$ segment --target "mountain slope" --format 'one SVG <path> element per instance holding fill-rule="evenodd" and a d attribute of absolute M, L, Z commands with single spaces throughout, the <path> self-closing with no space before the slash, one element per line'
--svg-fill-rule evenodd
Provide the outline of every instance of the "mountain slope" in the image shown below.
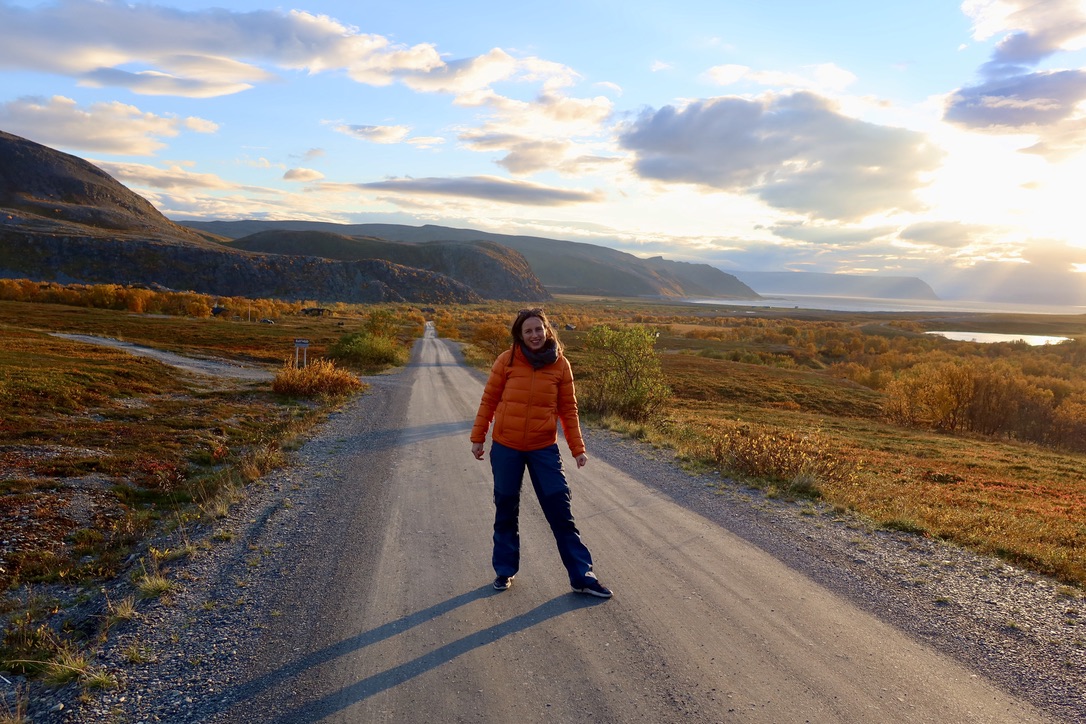
<path fill-rule="evenodd" d="M 625 252 L 591 244 L 528 236 L 516 236 L 430 225 L 418 227 L 392 224 L 341 224 L 299 221 L 180 221 L 194 229 L 226 237 L 237 238 L 273 229 L 304 231 L 322 231 L 355 237 L 376 237 L 384 240 L 419 244 L 427 242 L 492 242 L 519 252 L 526 259 L 534 273 L 550 292 L 580 294 L 624 296 L 657 296 L 677 298 L 694 296 L 727 299 L 757 299 L 759 294 L 733 276 L 708 265 L 660 261 L 653 264 Z"/>
<path fill-rule="evenodd" d="M 733 273 L 762 294 L 786 294 L 897 299 L 912 299 L 935 300 L 940 299 L 927 283 L 917 277 L 871 276 L 806 272 L 735 272 Z"/>
<path fill-rule="evenodd" d="M 550 296 L 523 256 L 509 248 L 489 242 L 430 242 L 422 244 L 408 244 L 367 237 L 350 237 L 325 231 L 272 230 L 259 232 L 228 243 L 230 247 L 251 251 L 293 255 L 304 254 L 340 260 L 381 259 L 406 266 L 441 273 L 468 286 L 486 298 L 531 301 L 548 300 Z"/>
<path fill-rule="evenodd" d="M 218 238 L 171 222 L 147 202 L 91 163 L 0 130 L 0 276 L 64 282 L 150 284 L 217 295 L 353 302 L 406 301 L 429 303 L 465 303 L 482 301 L 482 297 L 469 287 L 437 272 L 412 268 L 382 260 L 332 261 L 315 257 L 283 256 L 247 252 L 222 245 Z"/>
<path fill-rule="evenodd" d="M 89 162 L 0 130 L 0 208 L 9 214 L 15 212 L 27 224 L 41 230 L 72 231 L 72 227 L 86 227 L 99 233 L 124 232 L 144 234 L 210 248 L 214 243 L 192 229 L 173 223 L 142 197 L 132 192 L 103 171 Z"/>

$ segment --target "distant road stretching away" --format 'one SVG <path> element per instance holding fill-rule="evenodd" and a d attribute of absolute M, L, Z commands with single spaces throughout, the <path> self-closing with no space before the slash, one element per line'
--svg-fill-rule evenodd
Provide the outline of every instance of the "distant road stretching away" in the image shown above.
<path fill-rule="evenodd" d="M 482 391 L 481 383 L 430 330 L 416 345 L 412 364 L 395 385 L 381 428 L 345 436 L 334 463 L 342 479 L 323 490 L 295 576 L 282 579 L 283 614 L 271 622 L 255 670 L 230 692 L 216 722 L 610 722 L 1026 723 L 1050 720 L 954 661 L 917 642 L 635 478 L 594 458 L 580 471 L 564 449 L 578 525 L 595 556 L 600 579 L 616 591 L 610 602 L 571 593 L 547 526 L 527 484 L 522 509 L 522 569 L 511 589 L 500 593 L 490 587 L 491 483 L 489 463 L 473 460 L 467 435 Z"/>

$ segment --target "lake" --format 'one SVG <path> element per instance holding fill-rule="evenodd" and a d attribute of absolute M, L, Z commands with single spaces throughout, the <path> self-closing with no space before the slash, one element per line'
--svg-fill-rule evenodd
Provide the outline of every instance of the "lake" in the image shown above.
<path fill-rule="evenodd" d="M 939 335 L 951 340 L 985 343 L 1023 341 L 1032 346 L 1041 346 L 1049 344 L 1057 344 L 1070 338 L 1055 336 L 1031 335 L 951 331 L 930 331 L 926 334 Z"/>

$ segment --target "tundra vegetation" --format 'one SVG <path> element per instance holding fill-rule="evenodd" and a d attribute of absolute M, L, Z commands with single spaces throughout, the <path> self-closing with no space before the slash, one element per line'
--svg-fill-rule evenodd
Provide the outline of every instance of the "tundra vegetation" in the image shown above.
<path fill-rule="evenodd" d="M 86 688 L 113 684 L 82 652 L 155 600 L 169 606 L 175 563 L 228 539 L 217 522 L 326 412 L 359 387 L 356 374 L 402 363 L 429 318 L 440 336 L 459 341 L 468 362 L 484 369 L 508 346 L 516 305 L 496 303 L 422 310 L 412 305 L 323 305 L 321 315 L 307 314 L 317 303 L 226 298 L 107 285 L 85 287 L 0 279 L 0 403 L 5 411 L 0 429 L 0 621 L 4 622 L 0 669 L 55 680 L 70 673 Z M 574 367 L 586 420 L 671 450 L 692 469 L 719 472 L 719 484 L 758 487 L 771 496 L 821 499 L 829 512 L 853 511 L 877 525 L 942 538 L 1053 576 L 1080 594 L 1086 574 L 1086 317 L 903 315 L 851 314 L 565 297 L 547 305 Z M 280 369 L 272 384 L 193 378 L 147 358 L 51 336 L 50 331 L 111 337 L 176 352 Z M 955 329 L 1062 335 L 1076 339 L 1047 347 L 955 342 L 923 333 L 929 329 Z M 309 376 L 293 366 L 293 338 L 309 339 Z M 100 606 L 86 600 L 109 580 L 128 582 Z M 96 611 L 90 626 L 68 614 L 82 605 Z M 152 660 L 155 652 L 134 652 L 135 659 Z"/>
<path fill-rule="evenodd" d="M 397 361 L 406 359 L 408 344 L 421 333 L 424 319 L 416 308 L 332 305 L 320 317 L 304 314 L 314 303 L 226 298 L 114 286 L 71 286 L 0 279 L 0 406 L 4 410 L 0 433 L 0 670 L 50 681 L 75 680 L 87 688 L 110 686 L 110 679 L 78 656 L 119 622 L 137 616 L 139 606 L 152 599 L 168 603 L 175 584 L 169 574 L 177 562 L 228 538 L 217 536 L 219 521 L 263 474 L 283 461 L 285 451 L 328 411 L 364 386 L 350 363 L 330 360 L 330 350 L 356 334 L 376 341 Z M 48 333 L 63 332 L 109 337 L 197 357 L 225 359 L 278 371 L 270 383 L 190 376 L 154 360 L 109 347 L 71 341 Z M 295 338 L 309 339 L 308 366 L 295 367 L 293 353 Z M 98 588 L 119 582 L 128 592 L 99 602 Z M 388 362 L 370 359 L 358 368 L 373 372 Z"/>
<path fill-rule="evenodd" d="M 719 471 L 721 483 L 759 487 L 770 495 L 822 499 L 832 510 L 857 512 L 875 525 L 940 538 L 1018 564 L 1080 588 L 1086 583 L 1086 320 L 1081 316 L 868 314 L 842 313 L 563 298 L 546 309 L 574 365 L 585 416 L 599 424 L 674 450 L 681 461 L 695 469 Z M 443 325 L 471 344 L 466 357 L 486 366 L 494 348 L 510 344 L 509 332 L 498 323 L 513 317 L 510 309 L 467 308 Z M 927 329 L 961 330 L 1068 336 L 1070 341 L 1035 348 L 1021 342 L 986 344 L 953 341 L 925 333 Z M 613 355 L 618 340 L 643 354 L 651 346 L 662 376 L 650 370 L 617 378 Z M 646 396 L 644 406 L 599 405 L 615 389 L 639 390 L 643 384 L 667 394 Z"/>

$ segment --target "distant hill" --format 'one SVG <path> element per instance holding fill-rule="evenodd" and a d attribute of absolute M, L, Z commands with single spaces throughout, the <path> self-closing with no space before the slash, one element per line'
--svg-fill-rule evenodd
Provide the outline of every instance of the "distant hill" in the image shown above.
<path fill-rule="evenodd" d="M 338 261 L 312 256 L 287 256 L 248 252 L 223 245 L 220 238 L 172 223 L 144 199 L 89 162 L 0 130 L 0 276 L 70 283 L 104 283 L 157 284 L 168 288 L 220 295 L 354 302 L 405 301 L 424 303 L 478 303 L 484 298 L 468 286 L 445 275 L 377 259 Z"/>
<path fill-rule="evenodd" d="M 706 264 L 692 264 L 668 261 L 658 258 L 645 260 L 624 252 L 591 244 L 528 236 L 503 235 L 475 230 L 428 225 L 418 227 L 392 224 L 342 224 L 300 221 L 245 221 L 184 221 L 178 222 L 202 232 L 230 238 L 240 238 L 268 230 L 322 231 L 345 236 L 421 244 L 428 242 L 492 242 L 519 252 L 527 261 L 532 271 L 551 293 L 561 293 L 612 296 L 647 296 L 672 298 L 703 297 L 726 299 L 759 299 L 759 294 L 734 276 Z"/>
<path fill-rule="evenodd" d="M 761 294 L 781 294 L 896 299 L 938 300 L 939 298 L 931 287 L 921 279 L 913 277 L 837 274 L 809 272 L 755 272 L 735 271 L 734 274 Z"/>
<path fill-rule="evenodd" d="M 350 237 L 325 231 L 279 230 L 257 232 L 229 243 L 229 247 L 254 252 L 297 255 L 308 255 L 339 260 L 381 259 L 405 266 L 441 273 L 468 286 L 485 298 L 525 301 L 541 301 L 549 299 L 550 295 L 522 255 L 506 247 L 487 241 L 461 242 L 429 242 L 418 244 L 394 242 L 368 237 Z"/>

